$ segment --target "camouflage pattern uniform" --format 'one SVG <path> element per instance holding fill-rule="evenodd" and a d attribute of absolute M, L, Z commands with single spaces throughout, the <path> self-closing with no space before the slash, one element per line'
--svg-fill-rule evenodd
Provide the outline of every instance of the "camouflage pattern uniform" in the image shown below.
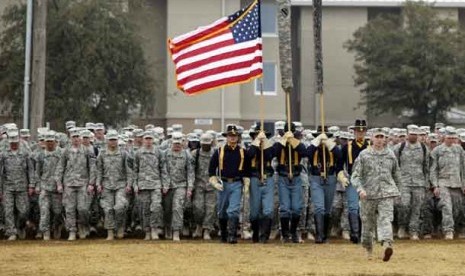
<path fill-rule="evenodd" d="M 382 151 L 377 151 L 372 147 L 362 151 L 355 162 L 351 177 L 351 182 L 359 193 L 364 190 L 366 194 L 366 200 L 360 200 L 362 227 L 362 246 L 369 250 L 372 250 L 373 244 L 373 234 L 377 224 L 377 236 L 379 241 L 390 246 L 393 241 L 393 235 L 392 224 L 393 218 L 394 198 L 400 195 L 397 186 L 399 182 L 399 170 L 397 160 L 392 151 L 385 147 Z"/>
<path fill-rule="evenodd" d="M 209 175 L 208 170 L 211 157 L 214 152 L 213 147 L 208 153 L 200 149 L 193 151 L 193 160 L 197 160 L 195 166 L 195 177 L 193 197 L 193 208 L 194 220 L 196 224 L 202 226 L 202 228 L 210 231 L 214 229 L 214 223 L 216 219 L 215 213 L 216 205 L 216 191 L 209 183 Z"/>
<path fill-rule="evenodd" d="M 36 174 L 37 186 L 40 190 L 39 202 L 40 208 L 40 221 L 39 230 L 43 233 L 52 229 L 57 229 L 62 223 L 62 195 L 57 192 L 57 185 L 55 176 L 57 167 L 61 157 L 61 149 L 57 149 L 53 151 L 49 151 L 45 150 L 38 155 L 36 166 Z"/>
<path fill-rule="evenodd" d="M 181 231 L 183 226 L 184 203 L 186 198 L 187 189 L 192 191 L 195 176 L 192 157 L 187 150 L 183 150 L 180 152 L 174 152 L 170 149 L 163 153 L 162 162 L 162 181 L 163 189 L 167 189 L 168 193 L 165 195 L 164 206 L 165 227 L 171 227 L 171 231 Z"/>
<path fill-rule="evenodd" d="M 5 234 L 8 236 L 18 235 L 19 231 L 23 232 L 28 216 L 29 207 L 28 188 L 35 188 L 35 179 L 32 159 L 29 151 L 20 146 L 16 152 L 9 149 L 5 150 L 0 156 L 1 182 L 1 191 L 3 191 L 3 195 L 5 218 Z"/>
<path fill-rule="evenodd" d="M 153 147 L 152 150 L 143 147 L 137 151 L 135 155 L 134 168 L 134 188 L 139 191 L 137 196 L 140 203 L 141 215 L 143 227 L 146 232 L 150 231 L 150 229 L 161 228 L 163 225 L 163 215 L 161 185 L 161 154 L 158 148 Z"/>
<path fill-rule="evenodd" d="M 125 223 L 126 213 L 128 205 L 125 188 L 128 186 L 132 186 L 132 172 L 128 164 L 128 155 L 126 151 L 118 148 L 114 151 L 110 151 L 107 149 L 100 151 L 96 164 L 97 170 L 97 179 L 96 183 L 97 187 L 101 186 L 103 188 L 101 197 L 100 204 L 104 212 L 104 228 L 107 230 L 119 230 L 124 229 Z"/>
<path fill-rule="evenodd" d="M 89 217 L 90 199 L 87 190 L 87 186 L 95 183 L 95 158 L 90 154 L 89 150 L 81 146 L 77 148 L 71 146 L 64 149 L 57 171 L 57 175 L 56 179 L 57 183 L 63 184 L 64 188 L 63 203 L 65 207 L 66 219 L 66 227 L 69 232 L 76 232 L 77 228 L 76 219 L 76 209 L 79 217 L 79 226 L 83 227 L 86 230 L 89 224 Z"/>
<path fill-rule="evenodd" d="M 455 229 L 461 230 L 459 225 L 463 219 L 463 190 L 465 187 L 462 178 L 465 172 L 464 167 L 464 152 L 461 147 L 461 146 L 454 144 L 449 147 L 443 144 L 434 149 L 431 153 L 431 157 L 430 180 L 433 187 L 438 187 L 440 192 L 440 199 L 438 207 L 442 210 L 442 229 L 445 234 L 449 233 L 453 234 Z"/>
<path fill-rule="evenodd" d="M 398 223 L 399 227 L 404 229 L 408 226 L 409 233 L 413 236 L 414 235 L 418 236 L 420 232 L 420 219 L 421 209 L 425 198 L 426 190 L 429 186 L 429 153 L 425 146 L 418 142 L 414 144 L 407 142 L 399 155 L 401 144 L 397 144 L 394 149 L 394 152 L 398 160 L 400 171 L 400 177 L 401 206 L 400 210 Z M 426 150 L 424 154 L 422 147 L 424 146 Z"/>

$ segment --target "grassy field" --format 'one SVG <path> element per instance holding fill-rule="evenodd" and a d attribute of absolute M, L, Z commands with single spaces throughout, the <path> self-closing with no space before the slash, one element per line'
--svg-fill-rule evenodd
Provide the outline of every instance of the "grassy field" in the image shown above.
<path fill-rule="evenodd" d="M 316 245 L 312 243 L 298 244 L 282 244 L 278 242 L 258 246 L 244 241 L 236 245 L 226 245 L 216 242 L 186 241 L 176 244 L 170 241 L 146 242 L 138 240 L 122 240 L 111 242 L 100 240 L 87 240 L 72 243 L 64 241 L 54 241 L 48 242 L 36 241 L 0 242 L 0 275 L 125 275 L 194 275 L 198 276 L 209 275 L 382 275 L 388 276 L 401 275 L 465 275 L 465 240 L 457 240 L 449 242 L 435 240 L 416 243 L 405 241 L 396 242 L 394 246 L 394 254 L 390 262 L 384 263 L 380 258 L 382 251 L 380 246 L 376 247 L 374 260 L 368 262 L 362 247 L 338 240 L 324 245 Z"/>

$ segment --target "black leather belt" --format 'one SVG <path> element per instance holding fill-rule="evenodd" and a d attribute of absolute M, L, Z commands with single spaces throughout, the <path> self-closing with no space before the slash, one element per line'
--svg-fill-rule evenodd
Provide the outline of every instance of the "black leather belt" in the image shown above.
<path fill-rule="evenodd" d="M 236 178 L 222 178 L 220 179 L 224 182 L 231 183 L 241 181 L 242 178 L 238 177 L 234 177 Z"/>

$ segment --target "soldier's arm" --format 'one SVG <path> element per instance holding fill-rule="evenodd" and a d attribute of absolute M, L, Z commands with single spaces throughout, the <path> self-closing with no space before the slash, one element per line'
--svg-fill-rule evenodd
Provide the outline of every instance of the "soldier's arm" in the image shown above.
<path fill-rule="evenodd" d="M 219 165 L 219 159 L 218 161 L 219 156 L 218 153 L 218 149 L 216 149 L 210 160 L 209 167 L 209 177 L 214 176 L 216 175 L 216 171 Z"/>
<path fill-rule="evenodd" d="M 438 187 L 438 152 L 436 147 L 431 153 L 431 157 L 430 176 L 430 182 L 432 187 Z"/>
<path fill-rule="evenodd" d="M 425 159 L 423 165 L 423 171 L 425 175 L 425 177 L 428 183 L 429 183 L 430 167 L 430 152 L 428 148 L 427 147 L 426 152 L 424 157 Z"/>
<path fill-rule="evenodd" d="M 36 182 L 35 178 L 34 165 L 31 155 L 28 152 L 26 159 L 27 171 L 28 183 L 28 187 L 31 188 L 35 188 Z"/>
<path fill-rule="evenodd" d="M 132 157 L 131 158 L 127 152 L 124 156 L 125 156 L 124 160 L 124 164 L 125 168 L 124 168 L 126 172 L 126 177 L 127 181 L 126 186 L 132 187 L 134 174 L 130 164 Z M 132 163 L 132 167 L 134 167 L 133 165 Z"/>
<path fill-rule="evenodd" d="M 187 185 L 188 190 L 193 190 L 195 177 L 195 169 L 194 160 L 192 156 L 188 151 L 187 153 L 187 161 L 186 159 L 187 165 L 187 181 L 188 187 Z"/>
<path fill-rule="evenodd" d="M 167 156 L 167 152 L 165 152 L 160 156 L 162 156 L 161 161 L 161 172 L 162 186 L 164 190 L 170 189 L 169 188 L 171 181 L 168 169 L 169 164 L 168 163 Z"/>
<path fill-rule="evenodd" d="M 136 153 L 134 158 L 133 175 L 132 186 L 133 188 L 138 187 L 139 174 L 140 170 L 140 155 L 139 151 L 137 152 Z"/>
<path fill-rule="evenodd" d="M 104 154 L 100 153 L 99 154 L 96 161 L 96 185 L 98 186 L 102 186 L 103 175 L 104 171 L 103 164 L 103 155 Z"/>
<path fill-rule="evenodd" d="M 37 159 L 35 172 L 36 186 L 37 187 L 41 188 L 41 177 L 43 173 L 43 157 L 42 153 L 40 154 L 39 154 Z"/>
<path fill-rule="evenodd" d="M 399 186 L 401 185 L 400 178 L 400 172 L 398 162 L 397 162 L 398 160 L 394 154 L 393 153 L 392 159 L 393 157 L 393 164 L 394 162 L 392 169 L 392 176 L 396 185 Z"/>
<path fill-rule="evenodd" d="M 94 154 L 88 154 L 87 159 L 88 157 L 88 162 L 89 166 L 88 171 L 89 169 L 89 184 L 91 185 L 95 185 L 97 176 L 96 175 L 96 158 L 92 155 Z"/>
<path fill-rule="evenodd" d="M 60 156 L 60 159 L 57 165 L 57 167 L 55 173 L 55 180 L 58 185 L 63 185 L 64 171 L 65 173 L 66 166 L 67 164 L 66 157 L 67 159 L 66 154 L 67 150 L 63 150 Z"/>
<path fill-rule="evenodd" d="M 352 172 L 351 178 L 351 182 L 353 186 L 356 190 L 359 193 L 364 190 L 362 185 L 364 180 L 363 179 L 364 175 L 363 174 L 363 169 L 364 163 L 363 159 L 363 154 L 360 154 L 358 158 L 355 160 Z"/>

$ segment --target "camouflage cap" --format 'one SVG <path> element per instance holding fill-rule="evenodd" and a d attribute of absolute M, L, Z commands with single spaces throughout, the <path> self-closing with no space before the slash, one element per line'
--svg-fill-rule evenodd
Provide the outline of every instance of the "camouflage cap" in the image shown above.
<path fill-rule="evenodd" d="M 418 135 L 422 133 L 420 129 L 417 125 L 415 125 L 411 124 L 413 125 L 408 125 L 407 128 L 408 134 L 411 134 Z"/>
<path fill-rule="evenodd" d="M 107 134 L 105 136 L 106 140 L 118 140 L 118 138 L 119 136 L 117 131 L 112 129 L 110 130 L 108 130 Z"/>
<path fill-rule="evenodd" d="M 173 131 L 173 128 L 171 127 L 167 127 L 166 131 L 167 129 L 166 133 L 167 131 L 167 135 L 172 135 Z"/>
<path fill-rule="evenodd" d="M 173 132 L 181 132 L 182 134 L 183 126 L 182 124 L 173 124 L 172 126 Z"/>
<path fill-rule="evenodd" d="M 183 134 L 180 132 L 173 132 L 172 135 L 172 143 L 182 143 L 183 139 Z"/>
<path fill-rule="evenodd" d="M 66 129 L 69 130 L 76 127 L 76 122 L 74 121 L 67 121 L 65 124 Z"/>
<path fill-rule="evenodd" d="M 134 137 L 143 137 L 145 133 L 144 130 L 140 129 L 134 129 L 133 133 Z"/>
<path fill-rule="evenodd" d="M 155 128 L 156 127 L 152 124 L 147 124 L 146 126 L 145 124 L 144 130 L 151 130 Z"/>
<path fill-rule="evenodd" d="M 74 127 L 72 128 L 71 128 L 67 131 L 70 133 L 70 137 L 73 137 L 80 136 L 80 130 L 78 128 Z"/>
<path fill-rule="evenodd" d="M 303 125 L 300 121 L 296 121 L 294 122 L 293 122 L 295 126 L 296 131 L 300 131 L 299 132 L 303 131 L 304 127 L 303 129 Z"/>
<path fill-rule="evenodd" d="M 90 130 L 86 129 L 82 130 L 80 132 L 80 137 L 83 138 L 90 138 L 92 133 L 91 132 Z"/>
<path fill-rule="evenodd" d="M 439 141 L 439 137 L 438 136 L 436 133 L 430 133 L 429 135 L 428 133 L 428 138 L 430 142 L 437 142 Z"/>
<path fill-rule="evenodd" d="M 8 140 L 10 143 L 14 143 L 19 142 L 19 130 L 17 129 L 8 129 L 7 132 Z"/>
<path fill-rule="evenodd" d="M 213 139 L 212 135 L 208 134 L 209 133 L 205 133 L 201 135 L 200 140 L 200 144 L 212 144 L 213 140 Z"/>
<path fill-rule="evenodd" d="M 457 137 L 457 132 L 455 128 L 456 127 L 448 126 L 446 127 L 445 128 L 445 135 L 448 137 L 453 137 L 451 138 Z"/>
<path fill-rule="evenodd" d="M 94 126 L 94 130 L 104 130 L 105 128 L 104 124 L 102 123 L 96 123 Z"/>
<path fill-rule="evenodd" d="M 398 137 L 407 136 L 407 129 L 405 129 L 401 128 L 403 129 L 398 129 L 397 134 L 396 134 Z"/>
<path fill-rule="evenodd" d="M 423 135 L 424 132 L 425 134 L 429 134 L 431 131 L 429 126 L 420 126 L 420 129 Z"/>
<path fill-rule="evenodd" d="M 38 140 L 40 141 L 44 141 L 45 139 L 46 133 L 39 133 L 38 136 Z M 55 138 L 56 140 L 56 137 Z"/>
<path fill-rule="evenodd" d="M 276 121 L 274 124 L 275 130 L 284 130 L 284 127 L 286 123 L 283 121 Z"/>
<path fill-rule="evenodd" d="M 445 124 L 443 123 L 437 122 L 439 123 L 435 123 L 435 129 L 445 128 Z"/>
<path fill-rule="evenodd" d="M 370 132 L 372 136 L 376 136 L 381 135 L 385 137 L 387 137 L 388 134 L 381 128 L 372 128 L 374 129 L 370 129 Z"/>
<path fill-rule="evenodd" d="M 203 133 L 204 133 L 202 129 L 194 129 L 193 132 L 194 133 L 200 138 Z"/>
<path fill-rule="evenodd" d="M 187 136 L 187 140 L 190 142 L 199 142 L 199 138 L 197 134 L 193 133 L 189 133 Z"/>
<path fill-rule="evenodd" d="M 56 132 L 54 131 L 49 131 L 44 135 L 43 136 L 44 140 L 47 141 L 56 141 Z"/>
<path fill-rule="evenodd" d="M 154 133 L 153 131 L 149 129 L 150 130 L 145 130 L 147 131 L 143 132 L 143 138 L 146 139 L 154 139 L 155 137 Z"/>
<path fill-rule="evenodd" d="M 31 136 L 30 131 L 29 129 L 20 129 L 20 137 L 29 137 Z"/>

